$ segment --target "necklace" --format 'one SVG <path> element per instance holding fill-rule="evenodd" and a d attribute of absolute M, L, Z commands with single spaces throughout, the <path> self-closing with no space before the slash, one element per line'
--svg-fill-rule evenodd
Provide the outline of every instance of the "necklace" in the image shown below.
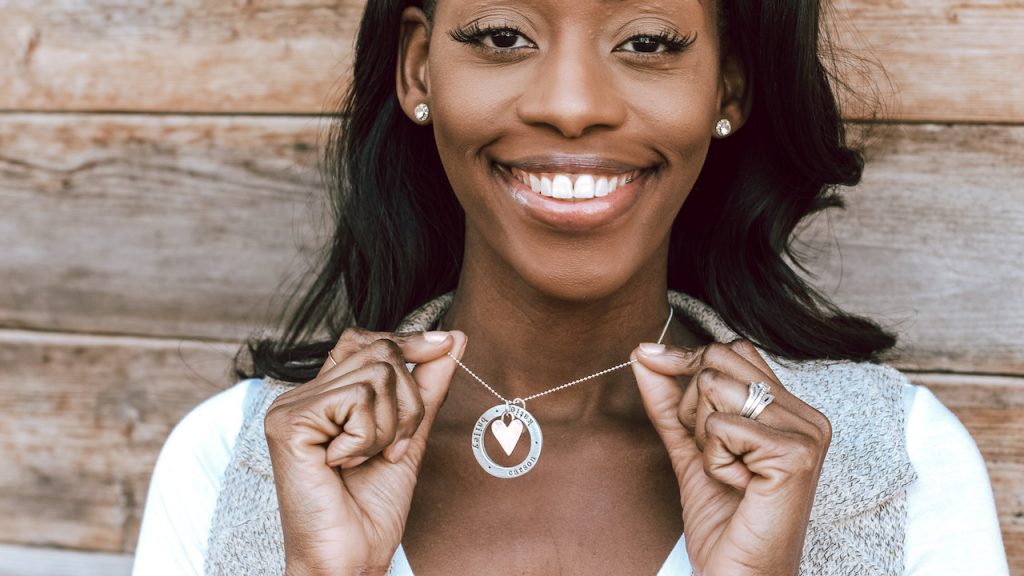
<path fill-rule="evenodd" d="M 446 354 L 502 402 L 494 406 L 483 413 L 474 425 L 472 435 L 472 449 L 478 463 L 487 473 L 499 478 L 513 478 L 525 474 L 535 466 L 540 456 L 543 440 L 540 426 L 531 413 L 526 410 L 526 402 L 616 370 L 632 364 L 634 359 L 596 373 L 523 398 L 506 399 L 467 367 L 450 352 Z M 487 452 L 484 443 L 484 437 L 488 428 L 507 456 L 511 455 L 518 443 L 524 429 L 530 434 L 530 450 L 525 459 L 517 465 L 510 467 L 502 466 L 494 462 Z M 659 345 L 667 330 L 673 315 L 673 310 L 670 304 L 670 313 L 658 341 Z M 437 329 L 441 330 L 441 322 L 439 318 Z"/>

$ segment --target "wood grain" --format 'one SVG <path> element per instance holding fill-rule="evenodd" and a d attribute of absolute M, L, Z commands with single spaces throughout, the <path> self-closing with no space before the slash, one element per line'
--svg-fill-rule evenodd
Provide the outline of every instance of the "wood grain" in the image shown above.
<path fill-rule="evenodd" d="M 905 369 L 1005 374 L 1024 374 L 1024 269 L 1019 265 L 1024 246 L 1024 127 L 984 126 L 900 125 L 879 128 L 871 140 L 869 161 L 861 186 L 842 190 L 848 208 L 815 215 L 800 230 L 794 242 L 813 274 L 809 279 L 845 309 L 873 317 L 902 336 L 898 366 Z"/>
<path fill-rule="evenodd" d="M 159 450 L 174 424 L 192 407 L 230 384 L 227 369 L 238 345 L 138 338 L 85 336 L 0 330 L 0 428 L 0 461 L 6 462 L 0 471 L 0 542 L 112 552 L 134 551 L 150 475 Z"/>
<path fill-rule="evenodd" d="M 23 328 L 237 340 L 270 316 L 268 296 L 281 282 L 287 284 L 303 272 L 312 252 L 310 241 L 318 225 L 316 153 L 319 124 L 308 118 L 45 115 L 0 115 L 0 237 L 15 239 L 0 254 L 0 326 Z"/>
<path fill-rule="evenodd" d="M 20 239 L 0 254 L 0 326 L 31 329 L 237 341 L 279 313 L 285 287 L 297 281 L 314 257 L 324 229 L 315 164 L 320 124 L 304 118 L 0 114 L 0 211 L 0 237 Z M 887 126 L 879 133 L 863 185 L 845 191 L 849 209 L 816 216 L 796 239 L 815 277 L 811 281 L 852 311 L 871 315 L 905 336 L 901 366 L 913 370 L 950 370 L 1006 374 L 1024 374 L 1024 272 L 1018 260 L 1024 249 L 1024 126 Z"/>
<path fill-rule="evenodd" d="M 131 574 L 133 559 L 131 554 L 116 554 L 89 552 L 18 546 L 0 544 L 0 576 L 127 576 Z"/>
<path fill-rule="evenodd" d="M 348 81 L 351 50 L 363 5 L 361 0 L 314 1 L 264 0 L 250 2 L 175 0 L 146 5 L 144 9 L 129 0 L 109 0 L 98 6 L 63 0 L 10 0 L 0 7 L 0 77 L 7 81 L 0 93 L 0 109 L 31 111 L 149 111 L 257 113 L 316 113 L 333 108 L 333 99 Z M 1024 69 L 1024 4 L 991 0 L 910 0 L 880 3 L 876 0 L 838 0 L 831 20 L 835 38 L 846 53 L 838 70 L 864 95 L 872 84 L 881 88 L 886 117 L 914 121 L 1021 121 L 1024 117 L 1024 85 L 1014 72 Z M 849 117 L 862 117 L 871 111 L 850 98 Z M 880 63 L 885 70 L 859 63 L 864 60 Z M 889 78 L 899 97 L 890 93 Z"/>
<path fill-rule="evenodd" d="M 1019 122 L 1024 119 L 1024 85 L 1016 71 L 1024 69 L 1024 3 L 999 0 L 902 0 L 897 2 L 872 0 L 837 0 L 831 12 L 833 35 L 843 52 L 836 71 L 854 85 L 857 96 L 869 96 L 877 88 L 882 104 L 882 117 L 910 121 L 991 122 Z M 854 99 L 845 98 L 848 102 L 848 117 L 865 118 L 872 111 Z"/>

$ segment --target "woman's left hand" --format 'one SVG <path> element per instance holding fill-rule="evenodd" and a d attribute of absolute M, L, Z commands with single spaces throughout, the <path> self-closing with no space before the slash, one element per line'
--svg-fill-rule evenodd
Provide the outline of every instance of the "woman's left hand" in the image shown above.
<path fill-rule="evenodd" d="M 715 342 L 692 350 L 668 345 L 661 354 L 645 355 L 638 346 L 630 357 L 637 360 L 632 365 L 648 415 L 666 447 L 680 487 L 685 543 L 694 574 L 712 576 L 796 576 L 818 480 L 831 439 L 831 424 L 824 415 L 786 390 L 749 340 L 735 340 L 727 344 Z M 748 385 L 752 380 L 768 383 L 775 398 L 755 420 L 739 415 L 748 395 Z"/>

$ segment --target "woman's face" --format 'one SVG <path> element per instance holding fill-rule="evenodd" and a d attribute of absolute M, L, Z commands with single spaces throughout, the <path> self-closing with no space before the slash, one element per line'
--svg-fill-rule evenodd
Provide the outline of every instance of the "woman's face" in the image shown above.
<path fill-rule="evenodd" d="M 691 0 L 632 2 L 620 0 L 439 0 L 428 39 L 425 25 L 408 34 L 399 80 L 399 96 L 409 117 L 418 102 L 428 102 L 439 155 L 467 219 L 467 258 L 495 255 L 531 285 L 551 294 L 611 291 L 666 257 L 671 224 L 701 171 L 717 120 L 727 116 L 736 127 L 741 122 L 720 69 L 714 3 Z M 422 17 L 418 9 L 408 9 L 405 22 L 413 24 Z M 663 263 L 653 269 L 664 275 Z"/>

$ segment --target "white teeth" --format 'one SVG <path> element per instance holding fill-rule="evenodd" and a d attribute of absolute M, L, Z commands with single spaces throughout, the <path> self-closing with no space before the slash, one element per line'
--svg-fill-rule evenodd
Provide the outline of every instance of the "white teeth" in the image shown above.
<path fill-rule="evenodd" d="M 573 184 L 569 177 L 560 173 L 553 178 L 551 188 L 552 196 L 555 198 L 565 199 L 573 197 Z"/>
<path fill-rule="evenodd" d="M 552 182 L 550 178 L 546 177 L 542 177 L 540 185 L 540 192 L 545 196 L 552 196 Z"/>
<path fill-rule="evenodd" d="M 578 176 L 574 185 L 573 196 L 575 198 L 593 198 L 595 194 L 595 181 L 593 176 L 587 174 Z"/>
<path fill-rule="evenodd" d="M 631 182 L 639 175 L 638 171 L 621 174 L 612 177 L 573 173 L 561 174 L 539 174 L 529 173 L 517 168 L 509 168 L 513 177 L 529 187 L 535 192 L 547 196 L 562 199 L 586 199 L 606 196 L 614 191 L 620 186 Z"/>

